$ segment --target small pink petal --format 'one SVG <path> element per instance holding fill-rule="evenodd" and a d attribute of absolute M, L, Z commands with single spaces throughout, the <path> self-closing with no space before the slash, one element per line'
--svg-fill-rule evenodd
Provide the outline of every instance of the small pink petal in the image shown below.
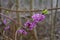
<path fill-rule="evenodd" d="M 7 23 L 5 18 L 3 22 L 4 22 L 5 25 Z"/>
<path fill-rule="evenodd" d="M 8 30 L 10 27 L 11 26 L 8 26 L 4 28 L 6 29 L 4 30 Z"/>

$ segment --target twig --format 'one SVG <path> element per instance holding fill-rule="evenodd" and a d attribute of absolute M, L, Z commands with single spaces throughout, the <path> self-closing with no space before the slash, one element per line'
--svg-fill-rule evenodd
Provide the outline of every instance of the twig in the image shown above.
<path fill-rule="evenodd" d="M 8 9 L 1 7 L 0 8 L 0 9 L 9 11 L 14 12 L 39 12 L 43 10 L 25 10 L 27 11 L 21 10 L 14 10 Z M 50 10 L 60 9 L 60 8 L 53 8 L 51 9 L 46 9 L 50 11 L 52 11 Z"/>
<path fill-rule="evenodd" d="M 8 16 L 5 15 L 1 13 L 0 14 L 1 15 L 9 19 L 15 23 L 16 24 L 18 24 L 16 21 Z"/>
<path fill-rule="evenodd" d="M 3 36 L 8 39 L 12 40 L 14 40 L 5 35 L 5 31 L 3 31 Z"/>
<path fill-rule="evenodd" d="M 37 40 L 38 40 L 37 31 L 35 26 L 34 31 L 34 35 L 36 39 Z"/>
<path fill-rule="evenodd" d="M 20 27 L 16 30 L 15 35 L 15 40 L 17 40 L 17 31 L 22 27 Z"/>

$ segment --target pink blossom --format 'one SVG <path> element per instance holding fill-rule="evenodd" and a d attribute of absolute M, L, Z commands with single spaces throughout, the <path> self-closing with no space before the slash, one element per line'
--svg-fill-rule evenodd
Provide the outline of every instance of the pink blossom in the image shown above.
<path fill-rule="evenodd" d="M 39 14 L 34 14 L 33 16 L 32 14 L 32 19 L 36 22 L 43 21 L 41 20 L 45 19 L 45 15 Z"/>
<path fill-rule="evenodd" d="M 4 22 L 5 25 L 7 23 L 5 18 L 3 22 Z"/>
<path fill-rule="evenodd" d="M 25 35 L 27 35 L 27 32 L 23 29 L 21 29 L 17 31 L 19 33 Z"/>
<path fill-rule="evenodd" d="M 8 26 L 3 29 L 7 30 L 11 27 L 9 26 Z"/>

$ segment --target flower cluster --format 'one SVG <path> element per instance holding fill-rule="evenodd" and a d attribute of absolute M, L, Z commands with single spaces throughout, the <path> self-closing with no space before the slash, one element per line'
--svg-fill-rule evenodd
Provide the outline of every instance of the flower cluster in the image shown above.
<path fill-rule="evenodd" d="M 19 33 L 23 35 L 27 35 L 27 32 L 23 29 L 21 29 L 17 31 Z"/>
<path fill-rule="evenodd" d="M 35 29 L 33 28 L 36 27 L 36 24 L 41 21 L 45 19 L 45 15 L 39 14 L 35 14 L 33 15 L 32 16 L 32 21 L 28 20 L 24 23 L 24 28 L 26 28 L 30 30 L 31 30 Z M 20 33 L 26 35 L 28 33 L 26 31 L 21 29 L 22 30 L 17 31 Z"/>
<path fill-rule="evenodd" d="M 25 28 L 29 28 L 29 30 L 33 30 L 33 29 L 36 25 L 36 23 L 34 22 L 30 22 L 30 20 L 27 20 L 27 21 L 24 25 Z"/>
<path fill-rule="evenodd" d="M 32 21 L 28 20 L 24 23 L 24 28 L 23 26 L 24 29 L 17 30 L 17 33 L 19 33 L 23 35 L 27 35 L 27 31 L 30 30 L 33 30 L 36 26 L 37 23 L 44 20 L 45 19 L 45 15 L 41 14 L 37 13 L 39 14 L 36 14 L 32 15 L 31 19 L 32 17 Z M 6 28 L 5 26 L 5 30 L 8 30 L 10 28 L 9 24 Z M 4 24 L 8 23 L 6 21 L 6 18 L 3 22 L 4 22 Z M 25 29 L 26 29 L 26 30 L 25 31 Z M 29 30 L 27 30 L 27 29 L 28 29 Z"/>
<path fill-rule="evenodd" d="M 38 24 L 38 22 L 43 20 L 44 18 L 45 20 L 45 15 L 39 14 L 34 14 L 32 17 L 33 21 L 37 22 Z"/>
<path fill-rule="evenodd" d="M 32 15 L 32 17 L 33 21 L 31 23 L 30 20 L 26 20 L 28 21 L 24 24 L 24 26 L 30 28 L 28 29 L 33 30 L 34 27 L 36 27 L 36 24 L 41 21 L 45 19 L 45 15 L 39 14 L 36 14 Z"/>

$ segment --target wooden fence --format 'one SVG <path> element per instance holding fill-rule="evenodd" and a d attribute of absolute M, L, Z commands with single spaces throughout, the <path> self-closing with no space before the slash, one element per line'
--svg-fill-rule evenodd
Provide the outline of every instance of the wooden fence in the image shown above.
<path fill-rule="evenodd" d="M 19 13 L 25 12 L 29 12 L 31 16 L 33 13 L 34 12 L 39 12 L 43 10 L 32 10 L 32 6 L 33 0 L 30 0 L 30 10 L 29 11 L 27 10 L 23 10 L 21 11 L 17 9 L 19 9 L 19 5 L 18 0 L 16 0 L 16 10 L 6 9 L 7 8 L 0 7 L 0 10 L 6 10 L 10 12 L 16 12 L 17 19 L 17 23 L 19 23 L 15 25 L 14 23 L 10 24 L 11 28 L 10 31 L 6 31 L 9 33 L 4 36 L 4 35 L 2 36 L 6 39 L 3 40 L 20 40 L 19 37 L 19 36 L 15 38 L 15 33 L 17 29 L 17 28 L 22 26 L 21 18 L 18 16 L 20 16 Z M 50 32 L 51 37 L 50 35 L 50 40 L 56 40 L 55 37 L 54 30 L 55 32 L 56 24 L 56 20 L 57 10 L 60 9 L 59 7 L 58 9 L 58 0 L 56 2 L 56 8 L 53 8 L 53 1 L 51 0 L 51 9 L 46 9 L 49 11 L 51 11 L 51 26 L 50 29 L 51 27 Z M 45 40 L 42 38 L 43 39 L 38 39 L 37 32 L 36 33 L 36 28 L 32 31 L 33 33 L 33 38 L 31 39 L 25 39 L 28 40 Z M 53 14 L 53 9 L 55 12 L 54 17 Z M 10 32 L 11 30 L 11 34 Z M 0 11 L 0 13 L 1 13 L 1 12 Z M 44 22 L 45 22 L 45 21 L 44 20 Z M 21 40 L 22 40 L 22 39 L 21 38 Z"/>

